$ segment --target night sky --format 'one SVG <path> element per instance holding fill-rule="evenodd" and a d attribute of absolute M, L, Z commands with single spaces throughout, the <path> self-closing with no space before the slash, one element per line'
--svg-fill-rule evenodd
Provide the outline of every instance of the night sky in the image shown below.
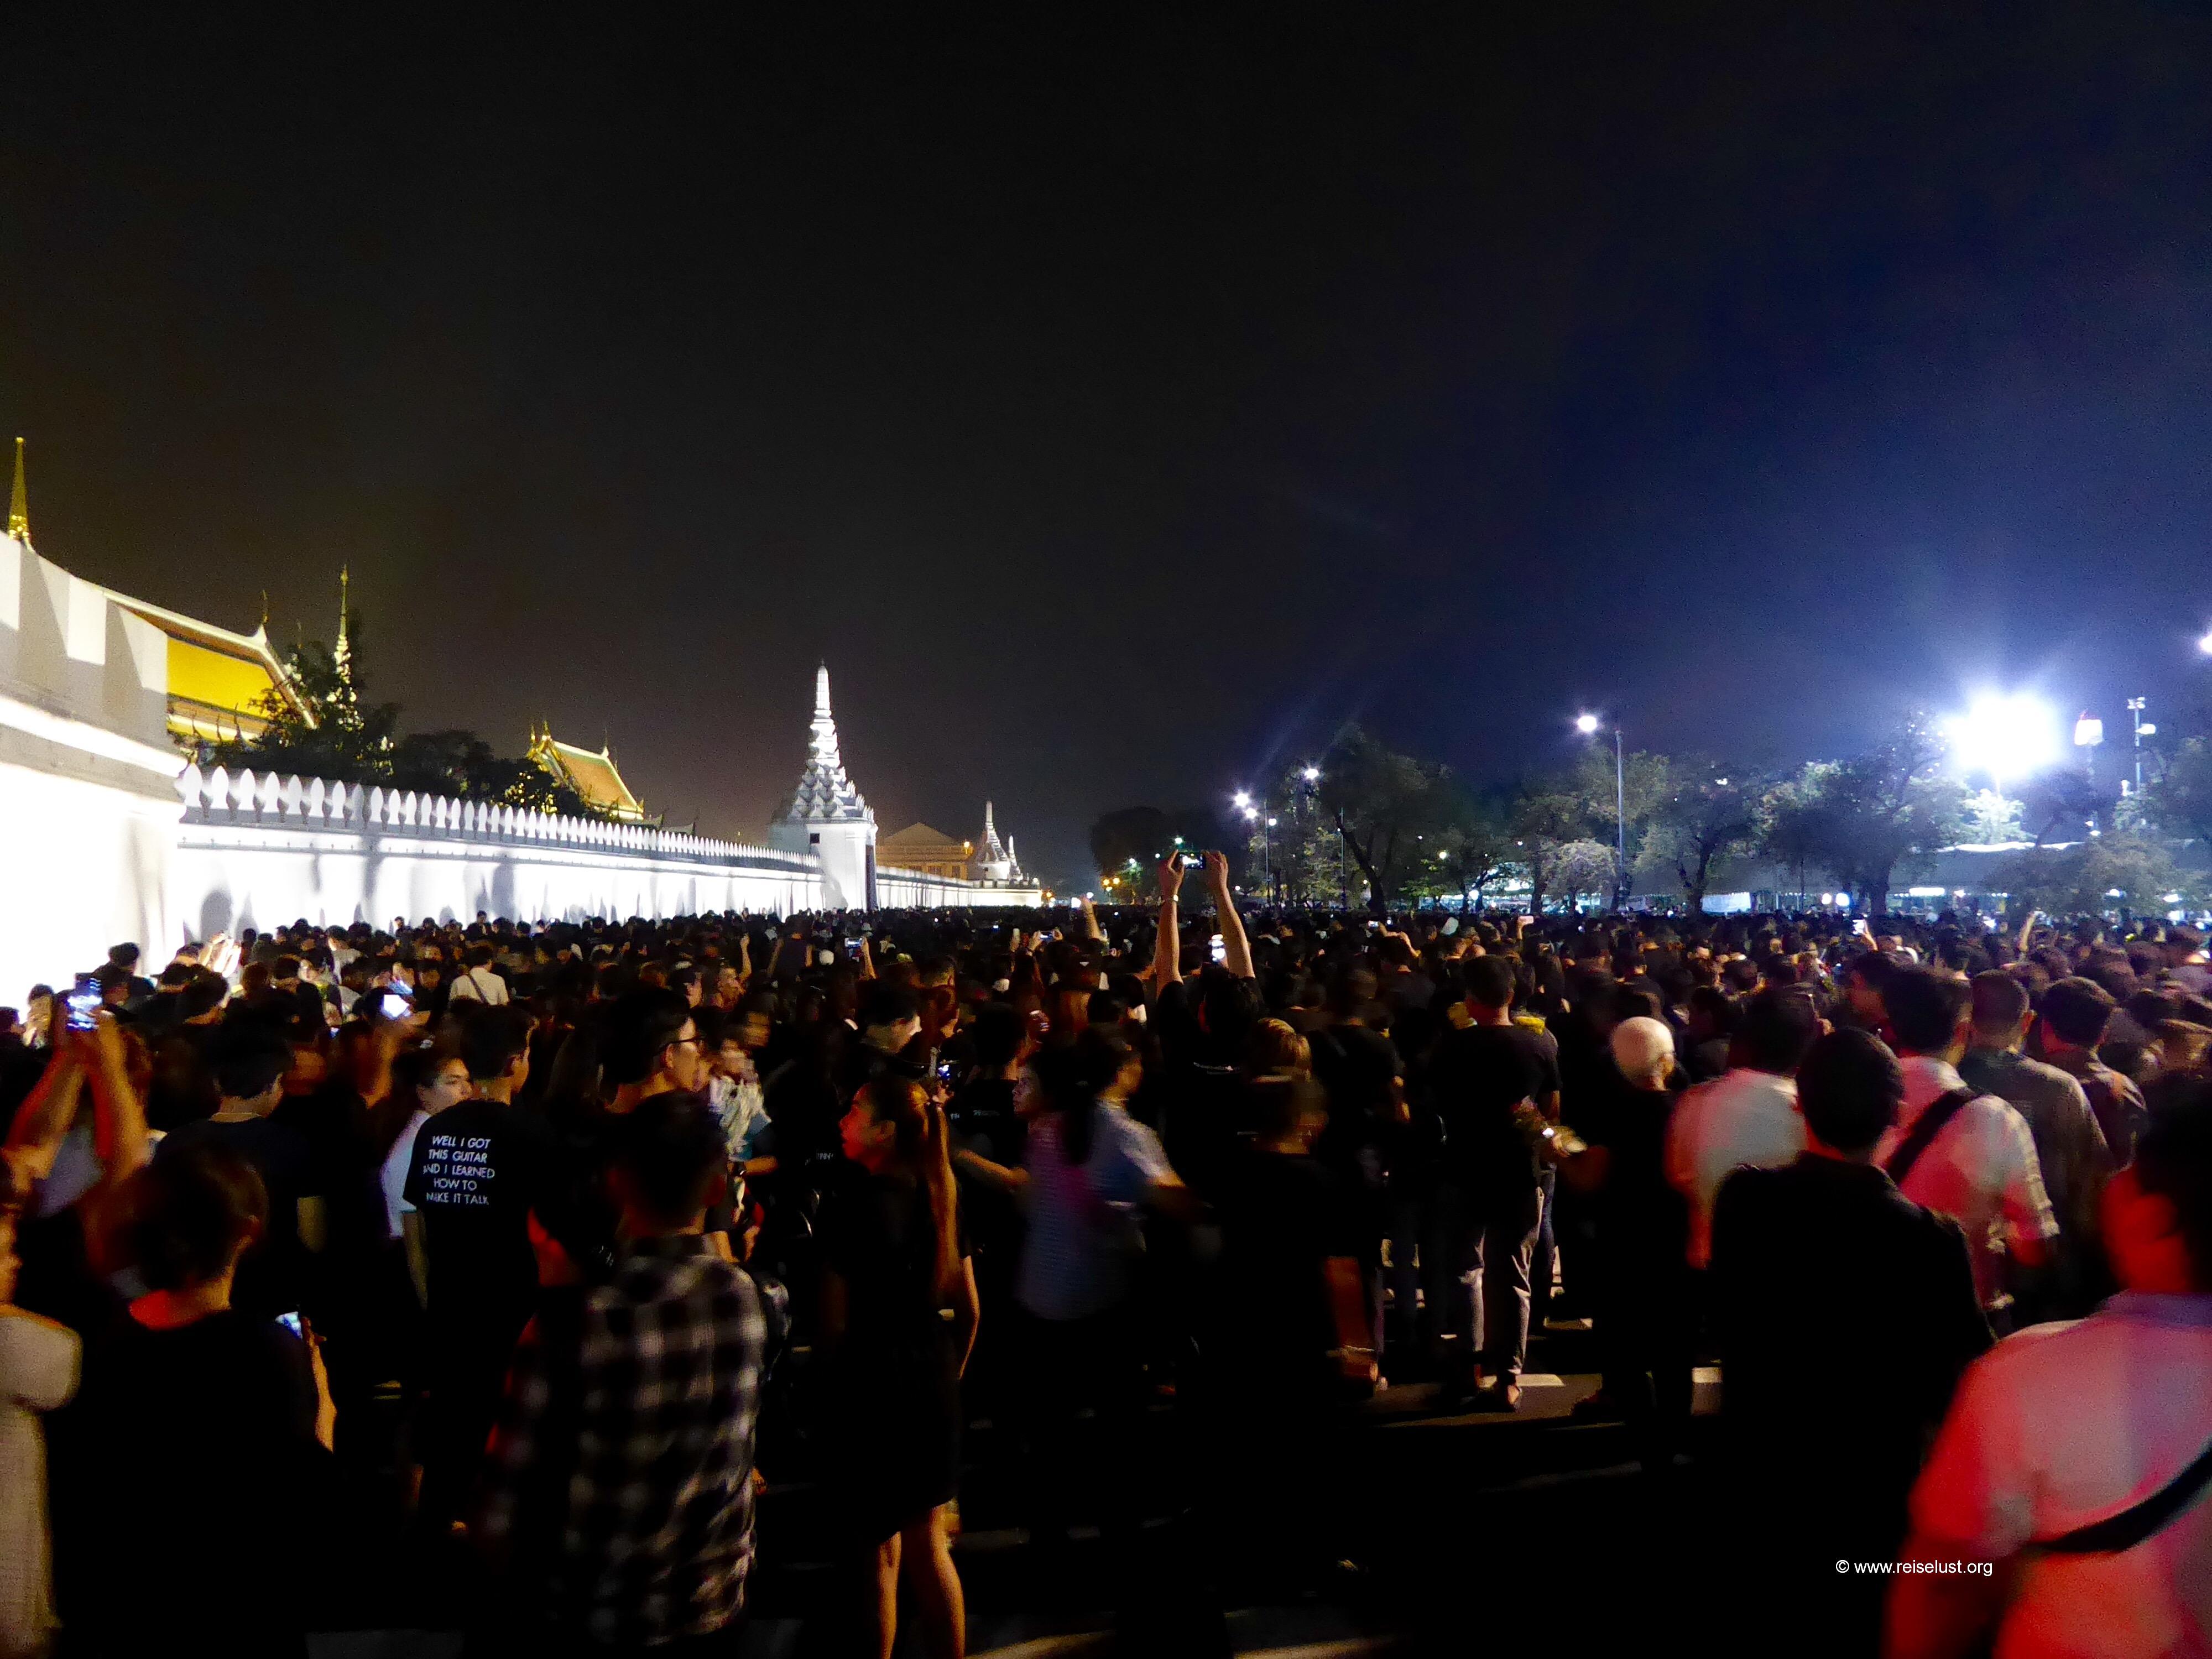
<path fill-rule="evenodd" d="M 28 438 L 36 544 L 65 568 L 233 627 L 329 636 L 340 563 L 350 562 L 374 694 L 520 751 L 532 719 L 617 754 L 653 808 L 750 837 L 800 769 L 815 662 L 830 661 L 847 762 L 888 833 L 916 817 L 975 836 L 988 794 L 1033 868 L 1072 877 L 1099 811 L 1220 799 L 1347 716 L 1485 778 L 1564 760 L 1579 707 L 1620 712 L 1636 746 L 1837 753 L 1905 702 L 2024 684 L 2124 725 L 2126 695 L 2171 709 L 2212 674 L 2191 646 L 2212 604 L 2212 21 L 2201 7 L 2121 3 L 1722 10 L 1637 24 L 1600 5 L 1575 24 L 1424 26 L 1395 8 L 1255 9 L 1210 22 L 914 7 L 772 34 L 701 14 L 514 9 L 495 32 L 382 9 L 230 34 L 203 11 L 15 17 L 0 45 L 0 427 Z"/>

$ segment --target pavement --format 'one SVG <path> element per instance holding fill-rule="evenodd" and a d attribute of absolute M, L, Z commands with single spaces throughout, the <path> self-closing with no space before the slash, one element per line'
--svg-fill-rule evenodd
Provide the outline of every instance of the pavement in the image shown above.
<path fill-rule="evenodd" d="M 1336 1516 L 1353 1569 L 1317 1571 L 1299 1581 L 1239 1588 L 1209 1570 L 1218 1539 L 1165 1498 L 1177 1488 L 1175 1414 L 1165 1402 L 1156 1408 L 1144 1467 L 1122 1472 L 1143 1496 L 1144 1529 L 1133 1556 L 1112 1557 L 1095 1528 L 1076 1527 L 1069 1546 L 1042 1562 L 1021 1528 L 1009 1436 L 987 1420 L 971 1425 L 956 1554 L 969 1604 L 969 1653 L 981 1659 L 1048 1659 L 1103 1653 L 1200 1654 L 1214 1659 L 1360 1659 L 1370 1655 L 1540 1650 L 1547 1656 L 1620 1652 L 1691 1641 L 1716 1652 L 1698 1600 L 1684 1598 L 1685 1575 L 1710 1571 L 1698 1556 L 1714 1502 L 1705 1472 L 1718 1376 L 1701 1370 L 1689 1455 L 1668 1472 L 1646 1473 L 1625 1425 L 1575 1421 L 1571 1411 L 1599 1384 L 1588 1322 L 1562 1321 L 1534 1334 L 1520 1410 L 1510 1414 L 1444 1407 L 1428 1382 L 1389 1386 L 1359 1408 L 1342 1458 L 1311 1471 L 1312 1503 Z M 826 1493 L 804 1480 L 771 1486 L 759 1506 L 760 1552 L 749 1595 L 750 1614 L 728 1648 L 732 1659 L 809 1659 L 850 1652 L 856 1578 L 831 1546 Z M 310 1638 L 314 1659 L 459 1659 L 460 1642 L 450 1631 L 343 1632 Z M 901 1655 L 922 1651 L 902 1633 Z"/>

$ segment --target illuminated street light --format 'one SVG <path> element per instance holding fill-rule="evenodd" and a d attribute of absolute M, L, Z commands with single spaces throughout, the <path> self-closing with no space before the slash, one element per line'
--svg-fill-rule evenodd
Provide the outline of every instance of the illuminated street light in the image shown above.
<path fill-rule="evenodd" d="M 1584 714 L 1578 716 L 1576 721 L 1577 730 L 1583 735 L 1593 735 L 1598 731 L 1601 724 L 1599 718 L 1592 714 Z"/>
<path fill-rule="evenodd" d="M 2201 653 L 2212 656 L 2212 630 L 2209 630 L 2197 640 L 2197 647 Z"/>
<path fill-rule="evenodd" d="M 1237 808 L 1249 811 L 1252 798 L 1247 791 L 1237 791 L 1233 798 L 1233 803 Z"/>
<path fill-rule="evenodd" d="M 1317 766 L 1309 765 L 1304 769 L 1302 775 L 1304 781 L 1310 784 L 1318 782 L 1322 775 Z"/>
<path fill-rule="evenodd" d="M 2059 755 L 2053 710 L 2039 699 L 2025 693 L 2004 696 L 1987 695 L 1974 698 L 1965 713 L 1943 723 L 1954 761 L 1963 774 L 1986 773 L 1993 790 L 2001 794 L 2006 781 L 2016 781 L 2055 762 Z"/>

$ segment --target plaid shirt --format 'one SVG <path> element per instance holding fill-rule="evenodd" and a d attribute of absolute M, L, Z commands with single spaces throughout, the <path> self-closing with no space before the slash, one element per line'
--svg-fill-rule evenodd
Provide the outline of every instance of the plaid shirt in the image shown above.
<path fill-rule="evenodd" d="M 751 1468 L 766 1332 L 760 1295 L 746 1271 L 715 1255 L 702 1236 L 635 1240 L 621 1249 L 611 1279 L 559 1311 L 549 1304 L 519 1342 L 490 1447 L 483 1534 L 495 1543 L 522 1544 L 518 1534 L 536 1535 L 537 1549 L 519 1552 L 549 1580 L 552 1611 L 562 1624 L 603 1643 L 647 1644 L 714 1632 L 739 1613 L 753 1551 Z"/>

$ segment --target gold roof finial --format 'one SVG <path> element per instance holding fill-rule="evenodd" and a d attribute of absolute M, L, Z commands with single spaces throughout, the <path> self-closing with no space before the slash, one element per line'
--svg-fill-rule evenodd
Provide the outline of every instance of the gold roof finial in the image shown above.
<path fill-rule="evenodd" d="M 27 518 L 27 496 L 25 466 L 25 441 L 21 435 L 16 437 L 12 492 L 8 523 L 8 535 L 27 546 L 30 541 Z"/>

